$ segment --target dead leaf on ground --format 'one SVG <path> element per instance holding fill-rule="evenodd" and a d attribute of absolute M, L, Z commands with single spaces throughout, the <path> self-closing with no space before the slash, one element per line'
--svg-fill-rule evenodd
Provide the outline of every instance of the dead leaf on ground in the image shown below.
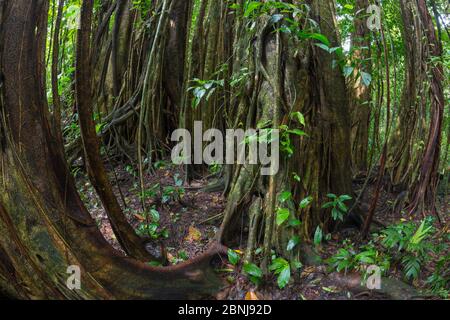
<path fill-rule="evenodd" d="M 196 242 L 200 241 L 200 240 L 202 236 L 201 232 L 196 228 L 194 226 L 190 226 L 188 235 L 185 239 L 185 241 L 192 243 L 192 242 Z"/>
<path fill-rule="evenodd" d="M 141 222 L 145 221 L 146 220 L 143 216 L 138 214 L 134 214 L 135 218 L 139 220 Z"/>
<path fill-rule="evenodd" d="M 245 300 L 248 301 L 255 301 L 259 300 L 259 299 L 255 292 L 248 292 L 245 297 Z"/>

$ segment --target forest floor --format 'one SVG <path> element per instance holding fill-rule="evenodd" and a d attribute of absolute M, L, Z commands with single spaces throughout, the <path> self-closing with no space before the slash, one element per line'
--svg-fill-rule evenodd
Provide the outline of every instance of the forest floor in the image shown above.
<path fill-rule="evenodd" d="M 207 179 L 195 180 L 189 187 L 180 186 L 179 179 L 182 175 L 181 169 L 161 162 L 153 173 L 147 173 L 144 178 L 147 190 L 144 201 L 147 208 L 153 208 L 159 213 L 160 219 L 156 224 L 158 228 L 153 240 L 155 247 L 148 249 L 154 253 L 161 253 L 160 247 L 162 243 L 169 263 L 176 264 L 193 258 L 206 251 L 220 227 L 221 217 L 226 204 L 221 192 L 206 193 L 200 190 L 212 182 Z M 275 278 L 264 285 L 257 288 L 249 281 L 240 268 L 224 263 L 221 274 L 225 285 L 222 291 L 212 298 L 223 300 L 229 299 L 236 300 L 250 299 L 269 300 L 350 300 L 384 299 L 384 296 L 367 291 L 355 293 L 339 284 L 331 276 L 325 260 L 337 252 L 344 240 L 348 239 L 357 246 L 363 244 L 358 236 L 358 231 L 346 231 L 332 234 L 331 239 L 316 249 L 324 262 L 317 266 L 305 266 L 293 278 L 289 286 L 282 290 L 277 287 Z M 148 224 L 148 219 L 143 212 L 142 198 L 140 194 L 139 178 L 136 172 L 129 166 L 118 165 L 110 169 L 110 175 L 117 197 L 124 207 L 124 211 L 133 227 L 137 230 L 144 224 Z M 84 174 L 77 174 L 77 184 L 84 201 L 107 241 L 118 250 L 122 251 L 113 233 L 106 214 L 92 186 Z M 424 216 L 406 217 L 401 214 L 392 215 L 392 209 L 398 196 L 383 189 L 375 219 L 386 226 L 409 220 L 421 221 Z M 439 227 L 442 233 L 441 239 L 447 239 L 450 231 L 450 220 L 444 202 L 449 197 L 442 197 L 438 200 L 444 227 Z M 409 284 L 419 290 L 426 288 L 426 279 L 434 272 L 434 265 L 430 264 L 424 267 L 419 279 Z M 368 205 L 374 187 L 370 183 L 361 202 Z M 388 277 L 402 280 L 402 271 L 393 267 L 389 272 Z M 354 190 L 362 190 L 364 182 L 354 183 Z M 242 252 L 245 247 L 245 235 L 241 241 Z M 439 241 L 436 237 L 433 241 Z"/>

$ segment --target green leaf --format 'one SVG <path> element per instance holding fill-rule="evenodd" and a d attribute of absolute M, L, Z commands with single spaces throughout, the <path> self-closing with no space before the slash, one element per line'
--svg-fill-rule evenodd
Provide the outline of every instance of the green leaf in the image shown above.
<path fill-rule="evenodd" d="M 277 282 L 280 289 L 284 289 L 288 284 L 290 280 L 291 276 L 291 270 L 289 264 L 288 265 L 284 267 L 278 277 Z"/>
<path fill-rule="evenodd" d="M 151 218 L 153 222 L 159 222 L 160 220 L 160 215 L 158 211 L 156 209 L 152 208 L 150 211 Z"/>
<path fill-rule="evenodd" d="M 277 225 L 280 226 L 286 221 L 287 221 L 290 215 L 290 213 L 288 209 L 284 208 L 280 208 L 277 210 L 277 214 L 276 221 Z"/>
<path fill-rule="evenodd" d="M 248 3 L 247 7 L 244 13 L 244 16 L 247 17 L 248 17 L 254 13 L 258 8 L 262 6 L 262 3 L 257 1 L 250 1 L 252 2 Z"/>
<path fill-rule="evenodd" d="M 96 132 L 97 134 L 101 133 L 101 132 L 105 126 L 105 124 L 96 124 Z"/>
<path fill-rule="evenodd" d="M 332 211 L 332 216 L 335 221 L 340 220 L 342 221 L 343 220 L 343 216 L 341 212 L 335 208 L 333 208 Z"/>
<path fill-rule="evenodd" d="M 335 206 L 334 202 L 329 202 L 325 204 L 322 206 L 322 209 L 327 209 L 331 208 Z"/>
<path fill-rule="evenodd" d="M 343 52 L 343 51 L 342 47 L 332 47 L 334 48 L 330 48 L 329 52 L 332 53 L 336 52 L 337 55 L 341 55 Z"/>
<path fill-rule="evenodd" d="M 156 261 L 151 261 L 153 262 L 149 262 L 148 265 L 152 267 L 162 267 L 162 264 L 160 262 Z"/>
<path fill-rule="evenodd" d="M 403 264 L 405 264 L 405 271 L 406 271 L 405 275 L 407 279 L 416 279 L 419 277 L 420 273 L 421 266 L 419 261 L 418 258 L 412 256 L 408 256 L 403 259 Z"/>
<path fill-rule="evenodd" d="M 287 251 L 292 251 L 300 242 L 300 237 L 298 236 L 294 236 L 293 238 L 289 240 L 287 247 Z"/>
<path fill-rule="evenodd" d="M 318 33 L 313 33 L 308 35 L 308 38 L 314 39 L 319 41 L 327 47 L 329 48 L 331 44 L 327 37 L 325 35 Z"/>
<path fill-rule="evenodd" d="M 263 274 L 261 269 L 259 267 L 252 263 L 246 263 L 243 269 L 245 273 L 256 278 L 262 278 Z"/>
<path fill-rule="evenodd" d="M 350 66 L 345 66 L 343 71 L 344 73 L 344 75 L 347 79 L 351 74 L 352 76 L 352 74 L 354 70 L 354 68 Z"/>
<path fill-rule="evenodd" d="M 291 130 L 286 131 L 291 134 L 293 134 L 299 136 L 304 136 L 307 134 L 302 130 L 298 129 L 295 129 Z"/>
<path fill-rule="evenodd" d="M 411 244 L 413 245 L 417 245 L 421 243 L 428 235 L 429 233 L 432 229 L 432 227 L 425 228 L 426 224 L 426 221 L 424 220 L 417 231 L 413 236 L 410 241 Z"/>
<path fill-rule="evenodd" d="M 296 260 L 295 259 L 292 263 L 292 268 L 293 266 L 294 270 L 298 270 L 302 268 L 303 266 L 303 265 L 300 261 Z"/>
<path fill-rule="evenodd" d="M 268 269 L 276 274 L 282 273 L 280 272 L 287 266 L 289 266 L 289 262 L 282 258 L 275 258 L 272 263 L 269 267 L 270 268 Z"/>
<path fill-rule="evenodd" d="M 370 265 L 375 263 L 375 259 L 369 255 L 372 253 L 368 252 L 363 252 L 361 253 L 355 257 L 356 260 L 363 264 L 365 264 Z"/>
<path fill-rule="evenodd" d="M 297 227 L 301 225 L 301 221 L 297 219 L 293 219 L 289 221 L 289 226 L 293 227 Z"/>
<path fill-rule="evenodd" d="M 279 195 L 279 200 L 281 203 L 285 203 L 287 201 L 292 199 L 292 193 L 288 191 L 284 191 L 286 192 L 281 193 L 280 197 Z"/>
<path fill-rule="evenodd" d="M 364 85 L 368 87 L 368 85 L 369 87 L 372 81 L 372 77 L 371 74 L 365 72 L 361 72 L 361 74 L 362 80 Z"/>
<path fill-rule="evenodd" d="M 338 200 L 337 204 L 340 210 L 345 213 L 348 212 L 348 208 L 343 202 L 339 201 Z"/>
<path fill-rule="evenodd" d="M 343 195 L 339 197 L 339 198 L 342 202 L 352 200 L 353 198 L 351 196 L 347 195 Z"/>
<path fill-rule="evenodd" d="M 273 16 L 272 14 L 271 21 L 274 24 L 282 20 L 285 17 L 281 14 L 274 14 Z"/>
<path fill-rule="evenodd" d="M 240 260 L 240 257 L 237 252 L 231 249 L 229 249 L 228 252 L 228 259 L 231 264 L 235 266 L 237 265 Z"/>
<path fill-rule="evenodd" d="M 313 201 L 313 197 L 308 197 L 304 199 L 300 202 L 300 208 L 303 209 L 307 208 L 312 202 Z"/>
<path fill-rule="evenodd" d="M 318 246 L 322 243 L 323 239 L 323 233 L 322 229 L 318 226 L 315 233 L 314 238 L 314 243 L 317 247 Z"/>
<path fill-rule="evenodd" d="M 295 112 L 291 114 L 291 118 L 296 119 L 301 125 L 305 126 L 306 124 L 306 122 L 303 114 L 299 112 Z"/>
<path fill-rule="evenodd" d="M 329 46 L 326 45 L 322 43 L 315 43 L 315 47 L 316 46 L 322 49 L 327 52 L 330 52 L 330 50 Z"/>
<path fill-rule="evenodd" d="M 197 87 L 199 88 L 195 88 L 193 92 L 194 96 L 200 100 L 203 98 L 207 91 L 202 87 Z"/>

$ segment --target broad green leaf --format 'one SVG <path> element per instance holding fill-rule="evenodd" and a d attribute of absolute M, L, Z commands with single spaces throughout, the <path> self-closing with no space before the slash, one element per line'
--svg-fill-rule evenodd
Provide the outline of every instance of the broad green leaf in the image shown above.
<path fill-rule="evenodd" d="M 293 227 L 297 227 L 301 225 L 301 221 L 297 219 L 293 219 L 289 221 L 289 226 Z"/>
<path fill-rule="evenodd" d="M 315 43 L 315 47 L 316 46 L 322 49 L 327 52 L 330 52 L 330 50 L 329 46 L 326 45 L 322 43 Z"/>
<path fill-rule="evenodd" d="M 371 74 L 365 72 L 361 72 L 362 81 L 364 85 L 368 87 L 368 85 L 369 87 L 372 81 L 372 77 Z"/>
<path fill-rule="evenodd" d="M 274 14 L 273 16 L 272 14 L 271 21 L 271 22 L 275 24 L 276 23 L 282 20 L 284 16 L 281 14 Z"/>
<path fill-rule="evenodd" d="M 251 276 L 258 278 L 262 278 L 263 272 L 262 274 L 262 270 L 259 267 L 252 263 L 246 263 L 243 268 L 244 272 Z"/>
<path fill-rule="evenodd" d="M 229 249 L 228 252 L 228 259 L 232 265 L 237 265 L 240 260 L 240 257 L 237 252 L 231 249 Z"/>
<path fill-rule="evenodd" d="M 343 202 L 339 201 L 338 200 L 337 204 L 339 208 L 341 211 L 346 213 L 348 210 L 348 208 Z"/>
<path fill-rule="evenodd" d="M 244 13 L 244 16 L 248 18 L 251 15 L 258 9 L 262 6 L 262 3 L 257 1 L 253 1 L 249 2 Z"/>
<path fill-rule="evenodd" d="M 279 197 L 279 201 L 282 203 L 286 203 L 284 202 L 288 201 L 292 199 L 292 193 L 288 191 L 284 191 L 286 192 L 281 193 Z"/>
<path fill-rule="evenodd" d="M 332 211 L 332 216 L 335 221 L 339 220 L 343 220 L 343 217 L 340 211 L 335 208 L 333 208 Z"/>
<path fill-rule="evenodd" d="M 307 134 L 303 131 L 298 129 L 294 129 L 292 130 L 288 130 L 288 133 L 293 134 L 299 136 L 304 136 Z"/>
<path fill-rule="evenodd" d="M 343 52 L 343 51 L 342 47 L 332 47 L 334 48 L 330 48 L 329 52 L 332 53 L 336 52 L 337 55 L 341 55 Z"/>
<path fill-rule="evenodd" d="M 343 195 L 339 197 L 340 200 L 344 202 L 345 201 L 353 200 L 352 199 L 352 197 L 348 195 Z"/>
<path fill-rule="evenodd" d="M 277 214 L 276 221 L 277 225 L 280 226 L 285 222 L 287 221 L 290 215 L 290 213 L 288 209 L 284 208 L 280 208 L 277 210 Z"/>
<path fill-rule="evenodd" d="M 300 202 L 300 208 L 303 209 L 307 208 L 313 201 L 313 198 L 312 197 L 308 197 L 304 199 Z"/>
<path fill-rule="evenodd" d="M 309 34 L 308 37 L 319 41 L 327 47 L 329 48 L 331 44 L 327 37 L 325 35 L 318 33 L 311 33 L 313 34 Z"/>
<path fill-rule="evenodd" d="M 293 270 L 298 270 L 302 268 L 303 266 L 303 264 L 299 261 L 298 260 L 294 260 L 291 264 L 293 265 L 291 266 L 295 269 Z"/>
<path fill-rule="evenodd" d="M 153 222 L 159 222 L 160 220 L 160 215 L 158 211 L 156 209 L 153 208 L 150 210 L 150 214 Z"/>
<path fill-rule="evenodd" d="M 292 251 L 300 242 L 300 237 L 298 236 L 294 236 L 293 238 L 289 240 L 287 247 L 287 251 Z"/>
<path fill-rule="evenodd" d="M 317 247 L 318 246 L 322 243 L 323 239 L 323 233 L 322 229 L 318 226 L 315 233 L 314 238 L 314 243 Z"/>
<path fill-rule="evenodd" d="M 289 266 L 289 262 L 282 258 L 275 258 L 272 263 L 269 267 L 269 270 L 275 273 L 275 274 L 279 274 L 286 266 Z"/>
<path fill-rule="evenodd" d="M 277 282 L 280 289 L 284 289 L 288 284 L 290 280 L 291 276 L 291 273 L 290 266 L 288 265 L 284 267 L 278 277 Z"/>
<path fill-rule="evenodd" d="M 343 71 L 344 73 L 344 75 L 347 79 L 351 74 L 352 76 L 352 74 L 354 70 L 354 68 L 350 66 L 345 66 Z"/>
<path fill-rule="evenodd" d="M 305 126 L 306 124 L 306 122 L 303 114 L 299 112 L 295 112 L 291 114 L 291 118 L 296 119 L 301 125 Z"/>
<path fill-rule="evenodd" d="M 326 209 L 334 207 L 334 202 L 329 202 L 325 204 L 321 207 L 324 209 Z"/>

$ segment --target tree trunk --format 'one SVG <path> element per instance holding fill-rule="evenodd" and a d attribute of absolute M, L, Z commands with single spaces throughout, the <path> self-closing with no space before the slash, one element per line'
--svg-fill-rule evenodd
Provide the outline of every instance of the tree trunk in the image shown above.
<path fill-rule="evenodd" d="M 4 85 L 0 86 L 1 128 L 0 223 L 0 290 L 15 298 L 41 299 L 172 299 L 194 297 L 217 289 L 218 282 L 209 264 L 212 257 L 224 250 L 214 245 L 208 253 L 188 263 L 168 268 L 152 268 L 132 259 L 124 257 L 112 249 L 104 239 L 81 201 L 60 150 L 52 137 L 50 126 L 45 113 L 45 88 L 39 87 L 42 71 L 38 66 L 42 58 L 38 53 L 42 38 L 34 36 L 37 29 L 46 27 L 37 23 L 45 13 L 45 1 L 14 0 L 5 2 L 6 15 L 2 15 L 0 35 L 0 69 L 5 78 Z M 66 285 L 68 266 L 78 265 L 81 270 L 81 290 L 70 290 Z"/>
<path fill-rule="evenodd" d="M 399 108 L 397 122 L 397 127 L 393 134 L 390 142 L 392 146 L 388 161 L 387 168 L 391 176 L 391 183 L 401 189 L 405 189 L 411 182 L 413 175 L 417 168 L 419 158 L 414 155 L 421 153 L 417 148 L 417 140 L 423 139 L 419 134 L 418 129 L 421 125 L 420 117 L 419 113 L 422 93 L 423 93 L 423 84 L 426 80 L 422 67 L 422 55 L 423 49 L 422 40 L 422 29 L 419 23 L 417 15 L 417 7 L 414 1 L 400 0 L 401 15 L 403 22 L 402 35 L 404 40 L 405 52 L 405 81 Z"/>
<path fill-rule="evenodd" d="M 81 27 L 78 34 L 76 65 L 76 96 L 82 139 L 88 168 L 88 172 L 95 188 L 106 210 L 114 232 L 119 242 L 127 253 L 132 257 L 145 261 L 149 260 L 153 258 L 146 250 L 142 240 L 137 236 L 125 217 L 114 193 L 106 172 L 100 152 L 100 146 L 96 131 L 92 109 L 92 94 L 90 41 L 92 12 L 93 4 L 92 0 L 84 0 L 82 6 L 80 23 Z"/>
<path fill-rule="evenodd" d="M 277 27 L 266 14 L 257 20 L 256 34 L 250 48 L 245 50 L 247 42 L 235 40 L 241 46 L 234 50 L 242 54 L 250 51 L 251 57 L 237 55 L 238 61 L 249 60 L 250 74 L 255 74 L 238 94 L 240 101 L 230 105 L 238 108 L 229 112 L 237 115 L 235 124 L 246 123 L 245 128 L 257 128 L 258 124 L 270 122 L 270 127 L 293 126 L 290 114 L 299 111 L 305 115 L 308 137 L 292 138 L 295 148 L 294 154 L 290 156 L 283 154 L 280 163 L 280 170 L 276 176 L 269 178 L 260 175 L 259 168 L 253 165 L 236 165 L 224 218 L 219 238 L 227 244 L 236 242 L 235 234 L 241 219 L 239 215 L 249 211 L 249 225 L 257 230 L 264 230 L 263 234 L 250 230 L 249 251 L 253 250 L 260 244 L 257 239 L 262 239 L 266 255 L 272 247 L 285 256 L 298 256 L 299 252 L 287 252 L 286 247 L 288 241 L 294 235 L 302 235 L 309 240 L 318 226 L 322 227 L 325 232 L 335 227 L 329 211 L 320 208 L 328 200 L 326 194 L 333 193 L 338 195 L 351 194 L 351 177 L 348 173 L 348 168 L 351 163 L 350 126 L 349 106 L 344 76 L 339 68 L 333 68 L 333 60 L 338 57 L 317 47 L 312 41 L 299 41 L 275 31 Z M 311 1 L 312 17 L 318 22 L 321 30 L 313 30 L 323 34 L 329 39 L 333 47 L 339 46 L 338 36 L 331 22 L 335 21 L 333 1 Z M 300 219 L 302 223 L 302 230 L 275 225 L 275 210 L 279 207 L 278 195 L 285 191 L 292 191 L 295 201 L 289 205 L 292 219 Z M 310 195 L 313 200 L 311 206 L 305 209 L 299 209 L 296 204 Z M 291 177 L 294 173 L 301 176 L 301 183 L 292 187 Z M 254 214 L 262 211 L 261 216 Z"/>
<path fill-rule="evenodd" d="M 426 1 L 422 0 L 417 0 L 417 4 L 421 23 L 423 27 L 427 46 L 423 64 L 427 66 L 426 72 L 431 75 L 429 92 L 431 103 L 431 120 L 428 138 L 423 156 L 421 161 L 420 174 L 414 185 L 411 204 L 408 208 L 410 213 L 420 212 L 424 213 L 428 211 L 437 215 L 436 203 L 437 197 L 437 190 L 439 182 L 439 167 L 441 147 L 442 130 L 443 126 L 445 100 L 443 84 L 444 82 L 444 74 L 443 65 L 441 60 L 435 62 L 434 60 L 442 58 L 442 45 L 436 35 L 435 29 L 432 18 L 427 7 Z"/>
<path fill-rule="evenodd" d="M 357 77 L 353 83 L 350 95 L 352 119 L 352 155 L 353 169 L 356 174 L 367 172 L 368 165 L 369 128 L 371 112 L 371 86 L 367 86 L 362 79 L 361 72 L 372 74 L 371 47 L 370 31 L 366 25 L 366 11 L 369 6 L 369 0 L 357 0 L 355 7 L 356 17 L 354 21 L 355 30 L 352 36 L 353 57 L 356 61 L 357 66 L 355 70 Z"/>

